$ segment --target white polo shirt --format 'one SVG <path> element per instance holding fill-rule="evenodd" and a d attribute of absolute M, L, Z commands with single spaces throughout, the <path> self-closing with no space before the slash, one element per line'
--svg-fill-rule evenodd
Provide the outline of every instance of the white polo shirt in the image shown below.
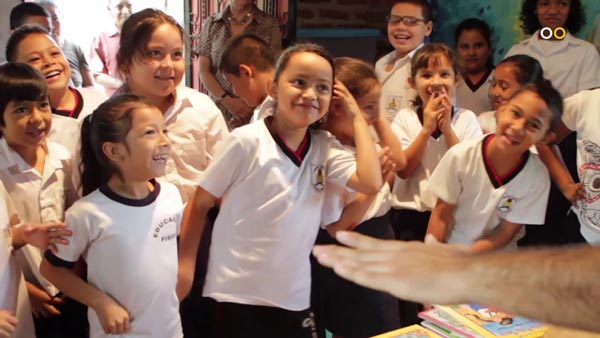
<path fill-rule="evenodd" d="M 28 297 L 27 290 L 21 271 L 16 262 L 14 257 L 11 233 L 11 218 L 17 214 L 13 204 L 1 181 L 0 182 L 0 310 L 8 310 L 16 315 L 18 323 L 15 333 L 10 337 L 19 338 L 30 338 L 35 337 L 34 328 L 31 309 Z"/>
<path fill-rule="evenodd" d="M 78 197 L 76 188 L 72 180 L 74 176 L 70 153 L 66 148 L 57 143 L 47 142 L 47 154 L 43 174 L 39 173 L 22 159 L 20 155 L 8 145 L 5 138 L 0 138 L 0 177 L 20 216 L 23 221 L 33 223 L 43 223 L 53 221 L 63 221 L 65 211 Z M 39 266 L 42 260 L 42 252 L 37 248 L 27 245 L 18 251 L 17 258 L 24 272 L 26 280 L 44 288 L 52 296 L 58 293 L 58 290 L 39 273 Z"/>
<path fill-rule="evenodd" d="M 251 118 L 249 123 L 251 123 L 262 120 L 267 117 L 274 115 L 276 108 L 276 102 L 271 96 L 267 96 L 260 105 L 255 108 L 253 112 L 252 118 Z"/>
<path fill-rule="evenodd" d="M 474 84 L 467 81 L 461 74 L 457 75 L 457 80 L 455 88 L 456 105 L 465 109 L 473 111 L 478 116 L 482 113 L 490 110 L 493 108 L 489 97 L 489 92 L 491 84 L 490 82 L 492 78 L 492 70 L 490 70 L 487 76 L 483 77 L 480 83 Z"/>
<path fill-rule="evenodd" d="M 379 59 L 375 65 L 375 71 L 381 86 L 380 108 L 380 112 L 384 114 L 391 123 L 396 115 L 401 109 L 412 107 L 412 103 L 417 97 L 417 92 L 409 85 L 408 80 L 410 76 L 411 60 L 414 55 L 424 44 L 421 44 L 405 56 L 395 61 L 391 71 L 386 71 L 386 66 L 391 63 L 396 58 L 397 52 L 393 51 Z"/>
<path fill-rule="evenodd" d="M 437 138 L 429 136 L 424 153 L 419 164 L 411 176 L 405 179 L 396 176 L 392 192 L 392 207 L 399 209 L 405 209 L 421 211 L 430 211 L 435 205 L 437 199 L 430 185 L 429 179 L 434 169 L 448 149 L 444 136 L 442 134 Z M 403 149 L 407 149 L 422 131 L 422 124 L 417 112 L 411 109 L 404 109 L 397 114 L 391 126 L 393 131 L 400 141 Z M 457 137 L 461 142 L 469 139 L 480 138 L 482 132 L 476 117 L 473 112 L 460 108 L 455 108 L 451 121 L 452 128 Z"/>
<path fill-rule="evenodd" d="M 600 89 L 581 91 L 566 99 L 562 120 L 568 129 L 576 132 L 577 158 L 577 164 L 579 179 L 586 194 L 586 198 L 578 202 L 580 208 L 571 208 L 577 214 L 581 227 L 581 232 L 588 242 L 596 245 L 600 243 Z"/>
<path fill-rule="evenodd" d="M 586 41 L 575 37 L 568 33 L 564 39 L 559 41 L 539 40 L 538 35 L 539 31 L 536 31 L 530 38 L 526 39 L 511 47 L 506 56 L 506 57 L 517 54 L 525 54 L 535 58 L 539 61 L 544 71 L 544 77 L 552 82 L 552 84 L 561 94 L 565 98 L 580 91 L 597 87 L 600 87 L 600 77 L 599 73 L 600 65 L 600 56 L 597 50 L 593 45 Z"/>
<path fill-rule="evenodd" d="M 321 226 L 324 230 L 327 225 L 337 222 L 340 218 L 344 208 L 356 198 L 357 194 L 354 190 L 344 186 L 340 186 L 336 184 L 328 183 L 325 188 L 325 194 L 324 203 L 321 216 Z M 362 223 L 373 218 L 385 215 L 391 209 L 391 191 L 389 185 L 385 183 L 375 197 L 368 210 L 367 210 L 358 224 Z M 356 157 L 356 148 L 351 146 L 344 145 L 344 148 L 354 156 Z M 377 146 L 378 152 L 381 148 Z"/>
<path fill-rule="evenodd" d="M 166 338 L 178 338 L 183 337 L 179 313 L 179 304 L 175 290 L 177 279 L 177 237 L 179 230 L 183 207 L 178 189 L 172 184 L 155 182 L 155 188 L 146 198 L 137 200 L 121 197 L 104 186 L 77 201 L 66 213 L 66 223 L 74 232 L 68 245 L 58 245 L 58 252 L 55 256 L 47 250 L 46 256 L 51 264 L 58 266 L 72 267 L 81 255 L 87 263 L 87 278 L 88 282 L 112 297 L 124 307 L 132 318 L 130 331 L 126 334 L 118 336 L 124 338 L 143 337 Z M 90 325 L 90 338 L 113 337 L 104 333 L 97 316 L 92 309 L 88 309 L 88 318 Z"/>
<path fill-rule="evenodd" d="M 319 229 L 325 184 L 330 181 L 343 187 L 356 170 L 355 157 L 343 149 L 340 143 L 329 133 L 321 130 L 310 130 L 297 153 L 289 149 L 279 137 L 271 135 L 266 125 L 270 119 L 235 128 L 198 184 L 217 198 L 222 198 L 222 204 L 213 229 L 208 268 L 203 294 L 218 301 L 278 307 L 294 311 L 309 309 L 311 278 L 309 258 Z"/>
<path fill-rule="evenodd" d="M 430 179 L 431 186 L 436 187 L 434 191 L 438 198 L 448 203 L 456 205 L 451 232 L 447 243 L 456 243 L 469 244 L 489 234 L 504 220 L 520 224 L 543 224 L 545 220 L 545 213 L 550 184 L 548 171 L 537 155 L 527 152 L 517 166 L 503 177 L 497 174 L 486 154 L 487 143 L 496 135 L 490 134 L 481 138 L 469 140 L 453 146 L 441 160 Z M 516 248 L 516 239 L 510 245 Z"/>
<path fill-rule="evenodd" d="M 186 86 L 178 86 L 176 90 L 174 103 L 164 114 L 165 125 L 171 144 L 172 150 L 167 163 L 165 176 L 159 178 L 159 180 L 175 184 L 180 189 L 184 203 L 194 195 L 197 183 L 216 154 L 215 150 L 221 140 L 230 133 L 220 110 L 208 96 Z M 124 85 L 114 95 L 129 92 L 128 86 Z"/>

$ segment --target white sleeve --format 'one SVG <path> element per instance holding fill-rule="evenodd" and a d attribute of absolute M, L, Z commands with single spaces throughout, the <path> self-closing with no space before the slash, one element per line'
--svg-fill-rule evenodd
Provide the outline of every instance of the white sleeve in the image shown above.
<path fill-rule="evenodd" d="M 584 64 L 580 67 L 581 71 L 576 87 L 578 92 L 584 90 L 600 87 L 600 78 L 599 74 L 600 66 L 600 55 L 596 49 L 593 45 L 589 44 L 588 47 L 580 61 Z"/>
<path fill-rule="evenodd" d="M 431 189 L 438 198 L 449 204 L 457 204 L 462 188 L 463 173 L 461 169 L 466 164 L 462 163 L 461 158 L 459 155 L 459 151 L 463 147 L 454 146 L 445 153 L 433 172 L 429 180 L 429 184 L 432 189 Z"/>
<path fill-rule="evenodd" d="M 99 225 L 95 223 L 95 229 L 93 229 L 88 217 L 85 217 L 85 212 L 76 204 L 72 208 L 68 209 L 65 215 L 65 223 L 68 229 L 72 230 L 73 234 L 69 239 L 69 244 L 56 244 L 58 251 L 54 256 L 60 260 L 58 261 L 50 259 L 48 250 L 46 253 L 46 257 L 51 264 L 68 267 L 77 262 L 89 246 L 93 239 L 97 238 L 100 234 Z"/>
<path fill-rule="evenodd" d="M 207 168 L 204 174 L 199 181 L 198 185 L 217 198 L 221 198 L 229 189 L 243 178 L 243 172 L 247 172 L 248 166 L 247 160 L 251 155 L 248 149 L 245 149 L 241 139 L 234 133 L 226 137 L 217 149 L 216 156 Z"/>
<path fill-rule="evenodd" d="M 476 115 L 472 111 L 468 110 L 464 110 L 461 114 L 462 114 L 462 127 L 459 135 L 457 135 L 458 139 L 461 141 L 478 138 L 483 135 L 481 127 Z"/>
<path fill-rule="evenodd" d="M 540 162 L 535 168 L 535 173 L 531 174 L 530 188 L 526 196 L 521 201 L 517 201 L 512 209 L 505 217 L 506 220 L 518 224 L 544 224 L 549 191 L 550 189 L 550 178 L 546 167 Z"/>
<path fill-rule="evenodd" d="M 580 113 L 583 107 L 583 96 L 584 92 L 579 92 L 565 99 L 563 113 L 561 117 L 562 121 L 568 129 L 574 131 L 578 130 L 577 125 L 580 118 Z"/>
<path fill-rule="evenodd" d="M 348 181 L 356 171 L 356 156 L 343 147 L 339 141 L 332 136 L 329 137 L 330 145 L 328 153 L 327 166 L 326 170 L 327 180 L 332 182 L 340 186 L 345 187 L 347 186 Z"/>
<path fill-rule="evenodd" d="M 391 129 L 398 139 L 404 149 L 408 148 L 414 140 L 410 137 L 411 133 L 410 134 L 411 127 L 413 130 L 415 126 L 410 126 L 407 120 L 408 114 L 415 113 L 406 109 L 401 109 L 396 115 L 391 125 Z"/>
<path fill-rule="evenodd" d="M 226 123 L 221 112 L 214 102 L 207 97 L 210 102 L 209 110 L 211 115 L 207 122 L 206 137 L 205 135 L 206 143 L 206 148 L 208 160 L 209 165 L 214 158 L 216 154 L 216 150 L 221 142 L 229 135 L 229 131 Z"/>

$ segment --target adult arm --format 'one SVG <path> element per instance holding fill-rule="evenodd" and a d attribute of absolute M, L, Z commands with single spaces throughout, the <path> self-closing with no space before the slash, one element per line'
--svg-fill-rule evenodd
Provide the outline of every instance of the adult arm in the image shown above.
<path fill-rule="evenodd" d="M 469 302 L 476 302 L 494 306 L 515 314 L 562 326 L 600 332 L 600 290 L 597 286 L 600 275 L 598 264 L 600 260 L 600 247 L 575 247 L 521 251 L 499 252 L 483 254 L 469 253 L 450 245 L 426 244 L 414 242 L 382 241 L 351 232 L 339 232 L 336 239 L 350 248 L 338 246 L 316 246 L 314 252 L 320 263 L 333 268 L 337 274 L 361 285 L 391 293 L 396 297 L 422 303 L 455 304 Z"/>
<path fill-rule="evenodd" d="M 213 71 L 210 57 L 206 56 L 200 56 L 199 59 L 200 68 L 199 73 L 203 86 L 210 92 L 213 97 L 221 98 L 226 91 L 221 85 L 214 74 Z M 227 95 L 220 101 L 226 109 L 236 116 L 244 118 L 250 115 L 252 111 L 248 105 L 239 97 L 232 97 L 231 95 Z"/>

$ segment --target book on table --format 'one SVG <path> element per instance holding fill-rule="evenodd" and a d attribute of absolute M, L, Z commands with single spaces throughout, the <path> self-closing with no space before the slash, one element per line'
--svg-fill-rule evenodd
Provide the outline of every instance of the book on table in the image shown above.
<path fill-rule="evenodd" d="M 396 330 L 379 335 L 372 337 L 373 338 L 443 338 L 443 337 L 419 325 L 416 324 Z"/>
<path fill-rule="evenodd" d="M 533 338 L 543 336 L 546 328 L 545 324 L 519 316 L 515 316 L 497 309 L 477 304 L 462 304 L 447 306 L 437 305 L 433 308 L 422 312 L 418 315 L 426 321 L 421 324 L 444 337 L 463 338 Z"/>

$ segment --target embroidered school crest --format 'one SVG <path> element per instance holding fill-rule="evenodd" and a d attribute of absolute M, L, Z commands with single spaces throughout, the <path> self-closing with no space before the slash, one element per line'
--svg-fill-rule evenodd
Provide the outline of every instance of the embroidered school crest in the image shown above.
<path fill-rule="evenodd" d="M 512 210 L 512 206 L 517 202 L 516 198 L 513 196 L 508 195 L 504 195 L 501 200 L 498 206 L 497 210 L 501 213 L 507 213 L 511 211 Z"/>
<path fill-rule="evenodd" d="M 320 191 L 324 189 L 325 185 L 325 176 L 326 178 L 324 166 L 318 165 L 312 165 L 311 163 L 312 173 L 312 183 L 316 190 Z"/>
<path fill-rule="evenodd" d="M 385 110 L 390 114 L 396 113 L 397 111 L 400 107 L 402 100 L 402 96 L 392 95 L 388 95 L 386 99 Z"/>

